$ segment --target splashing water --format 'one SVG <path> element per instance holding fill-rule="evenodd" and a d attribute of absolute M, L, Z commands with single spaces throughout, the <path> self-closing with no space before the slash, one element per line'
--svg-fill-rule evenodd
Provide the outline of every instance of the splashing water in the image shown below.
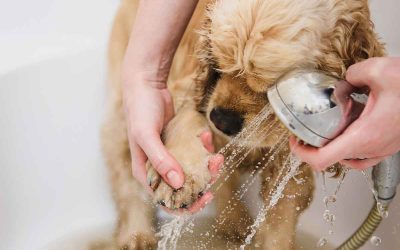
<path fill-rule="evenodd" d="M 252 135 L 250 135 L 246 138 L 243 138 L 241 145 L 233 150 L 231 154 L 226 156 L 227 148 L 232 147 L 232 143 L 226 146 L 217 153 L 224 154 L 225 158 L 223 166 L 220 171 L 217 181 L 213 184 L 212 191 L 215 192 L 219 190 L 223 185 L 232 175 L 236 170 L 237 168 L 250 153 L 264 140 L 267 136 L 275 131 L 273 128 L 276 123 L 275 121 L 265 128 L 259 130 L 260 135 L 256 138 L 252 138 L 252 143 L 250 147 L 244 147 L 244 144 L 249 140 Z M 265 159 L 270 153 L 274 154 L 276 150 L 271 149 L 264 156 Z M 273 156 L 273 155 L 271 155 L 272 158 L 269 160 L 273 160 Z M 282 135 L 279 139 L 283 139 Z M 257 168 L 260 166 L 256 166 L 256 170 Z M 254 172 L 251 173 L 254 174 Z M 211 188 L 211 186 L 208 187 Z"/>
<path fill-rule="evenodd" d="M 377 208 L 379 215 L 383 218 L 387 218 L 389 214 L 387 210 L 383 204 L 379 201 L 378 194 L 377 190 L 374 187 L 374 185 L 370 176 L 366 170 L 361 170 L 362 173 L 375 199 Z"/>
<path fill-rule="evenodd" d="M 372 236 L 370 240 L 370 243 L 375 246 L 379 246 L 380 245 L 382 241 L 380 237 L 376 236 Z"/>
<path fill-rule="evenodd" d="M 263 206 L 257 216 L 255 221 L 251 227 L 250 226 L 251 231 L 249 235 L 248 234 L 245 240 L 245 243 L 240 246 L 240 250 L 244 250 L 246 246 L 250 244 L 259 227 L 261 223 L 265 221 L 267 214 L 270 209 L 276 205 L 282 196 L 285 187 L 291 178 L 296 175 L 299 168 L 302 162 L 293 155 L 291 153 L 288 158 L 289 160 L 285 162 L 284 167 L 281 169 L 289 168 L 287 173 L 282 179 L 277 186 L 275 184 L 275 189 L 271 190 L 270 194 L 270 200 L 267 206 Z"/>
<path fill-rule="evenodd" d="M 160 241 L 159 239 L 158 245 L 158 249 L 176 249 L 176 245 L 182 230 L 182 227 L 185 223 L 185 217 L 176 217 L 169 222 L 163 225 L 160 230 L 161 231 L 156 234 L 157 237 L 162 237 Z"/>
<path fill-rule="evenodd" d="M 177 243 L 182 232 L 183 226 L 184 226 L 186 221 L 186 217 L 184 216 L 182 217 L 176 217 L 169 222 L 165 224 L 161 227 L 160 232 L 157 233 L 156 236 L 161 238 L 158 243 L 158 249 L 164 250 L 168 249 L 172 249 L 175 250 L 177 246 Z"/>
<path fill-rule="evenodd" d="M 269 150 L 264 156 L 261 161 L 256 164 L 255 169 L 251 172 L 249 176 L 244 182 L 238 190 L 234 192 L 233 196 L 228 201 L 228 205 L 222 210 L 220 214 L 215 220 L 216 224 L 220 224 L 220 225 L 224 223 L 227 217 L 235 208 L 239 203 L 236 201 L 240 201 L 255 181 L 257 176 L 261 174 L 266 167 L 269 166 L 270 162 L 274 160 L 274 156 L 282 150 L 283 146 L 287 144 L 287 139 L 288 133 L 283 133 L 280 137 L 278 141 L 280 141 L 274 148 Z M 208 247 L 211 242 L 210 238 L 207 238 L 202 244 L 202 249 L 208 249 Z M 216 228 L 215 224 L 211 225 L 214 229 Z M 211 232 L 209 231 L 205 234 L 210 234 Z M 288 158 L 285 164 L 287 164 Z M 216 230 L 213 231 L 216 232 Z"/>
<path fill-rule="evenodd" d="M 270 105 L 266 105 L 252 121 L 236 136 L 217 153 L 225 156 L 223 167 L 221 169 L 217 181 L 214 185 L 208 185 L 207 190 L 213 188 L 212 192 L 218 191 L 221 187 L 235 171 L 237 167 L 258 144 L 263 140 L 272 132 L 272 128 L 276 125 L 276 121 L 272 123 L 260 130 L 261 125 L 270 117 L 273 112 Z M 156 234 L 160 239 L 158 245 L 158 249 L 176 249 L 176 246 L 181 234 L 186 231 L 191 231 L 187 229 L 194 226 L 194 218 L 186 216 L 184 217 L 177 217 L 162 226 L 160 231 Z M 257 131 L 257 136 L 254 135 Z"/>
<path fill-rule="evenodd" d="M 328 232 L 328 235 L 333 235 L 334 233 L 334 224 L 336 220 L 336 215 L 332 213 L 329 207 L 329 205 L 335 203 L 337 199 L 337 195 L 340 189 L 349 170 L 348 168 L 345 168 L 343 172 L 342 172 L 339 180 L 333 193 L 329 195 L 328 194 L 326 183 L 326 173 L 322 171 L 322 183 L 323 191 L 325 194 L 324 199 L 323 197 L 323 202 L 325 206 L 325 211 L 324 211 L 322 216 L 324 221 L 330 225 L 330 228 Z M 327 242 L 327 238 L 323 237 L 318 241 L 317 246 L 321 245 L 319 244 L 325 240 L 324 246 Z M 322 247 L 323 245 L 319 246 Z"/>
<path fill-rule="evenodd" d="M 270 106 L 266 105 L 256 117 L 234 138 L 222 149 L 218 153 L 224 155 L 225 159 L 216 182 L 206 188 L 214 193 L 219 190 L 224 183 L 228 180 L 247 156 L 269 135 L 277 132 L 276 128 L 277 122 L 276 120 L 266 125 L 262 123 L 267 120 L 273 112 Z M 255 222 L 251 227 L 251 233 L 246 237 L 245 244 L 241 246 L 241 250 L 250 243 L 261 223 L 264 221 L 268 211 L 278 203 L 279 199 L 283 197 L 283 190 L 290 179 L 295 177 L 301 164 L 299 160 L 292 155 L 290 155 L 285 162 L 281 169 L 275 184 L 269 195 L 270 199 L 268 205 L 262 207 Z M 287 143 L 288 132 L 279 134 L 281 135 L 277 139 L 278 143 L 263 155 L 262 160 L 257 163 L 247 179 L 233 195 L 228 202 L 228 205 L 215 220 L 216 223 L 224 223 L 224 219 L 219 217 L 228 214 L 233 211 L 239 200 L 243 197 L 250 187 L 255 181 L 256 177 L 265 169 L 274 158 L 284 147 Z M 176 249 L 178 241 L 183 233 L 193 231 L 189 228 L 194 228 L 193 217 L 186 216 L 184 217 L 177 217 L 162 226 L 160 231 L 156 235 L 161 238 L 158 244 L 158 249 Z M 212 224 L 213 232 L 209 231 L 201 235 L 206 238 L 206 243 L 200 240 L 201 246 L 198 246 L 199 249 L 209 249 L 208 245 L 216 230 L 216 226 Z M 288 172 L 282 177 L 284 169 Z"/>
<path fill-rule="evenodd" d="M 325 246 L 328 242 L 329 241 L 325 238 L 323 237 L 319 239 L 317 243 L 317 247 L 321 247 Z"/>
<path fill-rule="evenodd" d="M 328 223 L 332 225 L 333 225 L 334 221 L 335 223 L 336 218 L 334 214 L 330 212 L 331 211 L 327 209 L 327 210 L 324 211 L 323 216 L 324 220 Z"/>

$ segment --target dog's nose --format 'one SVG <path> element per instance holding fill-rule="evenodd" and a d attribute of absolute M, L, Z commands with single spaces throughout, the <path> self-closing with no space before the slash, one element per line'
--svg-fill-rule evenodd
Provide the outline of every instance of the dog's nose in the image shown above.
<path fill-rule="evenodd" d="M 238 112 L 232 110 L 219 108 L 215 108 L 211 111 L 210 115 L 210 119 L 214 124 L 217 128 L 225 134 L 230 136 L 233 135 L 237 134 L 242 128 L 244 119 L 243 118 Z"/>

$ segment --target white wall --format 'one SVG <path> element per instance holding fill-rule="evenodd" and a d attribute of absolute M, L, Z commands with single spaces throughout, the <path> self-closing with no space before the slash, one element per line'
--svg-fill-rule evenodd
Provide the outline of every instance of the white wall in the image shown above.
<path fill-rule="evenodd" d="M 0 74 L 14 69 L 18 67 L 63 55 L 76 53 L 91 48 L 104 46 L 108 39 L 108 33 L 115 10 L 120 0 L 36 0 L 32 1 L 28 0 L 0 0 Z"/>
<path fill-rule="evenodd" d="M 0 161 L 0 249 L 39 249 L 47 244 L 73 232 L 91 230 L 98 225 L 113 222 L 115 218 L 114 207 L 111 199 L 106 170 L 101 156 L 99 134 L 105 108 L 104 102 L 106 58 L 106 45 L 112 19 L 119 1 L 105 0 L 46 0 L 24 1 L 18 0 L 8 1 L 0 0 Z"/>
<path fill-rule="evenodd" d="M 399 14 L 400 6 L 400 0 L 370 0 L 371 11 L 374 23 L 377 31 L 380 35 L 382 39 L 386 44 L 389 55 L 400 56 L 400 18 Z"/>

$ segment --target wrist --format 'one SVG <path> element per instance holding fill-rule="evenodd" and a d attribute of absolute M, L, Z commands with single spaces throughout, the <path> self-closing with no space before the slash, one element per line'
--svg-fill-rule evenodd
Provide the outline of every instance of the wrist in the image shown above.
<path fill-rule="evenodd" d="M 122 79 L 124 84 L 130 84 L 136 82 L 144 83 L 156 88 L 163 89 L 167 87 L 166 83 L 167 81 L 174 53 L 174 51 L 167 50 L 161 51 L 155 50 L 151 50 L 146 53 L 147 50 L 134 50 L 135 46 L 129 45 L 126 54 L 123 64 L 122 71 Z"/>
<path fill-rule="evenodd" d="M 167 81 L 169 72 L 169 68 L 168 70 L 157 68 L 152 68 L 150 67 L 146 68 L 124 67 L 122 74 L 122 82 L 124 88 L 129 88 L 133 85 L 140 84 L 149 86 L 153 88 L 160 89 L 167 89 Z"/>

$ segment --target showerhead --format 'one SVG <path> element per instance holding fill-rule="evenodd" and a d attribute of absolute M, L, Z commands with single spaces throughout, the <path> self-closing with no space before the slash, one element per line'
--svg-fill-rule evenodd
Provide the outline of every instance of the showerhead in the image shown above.
<path fill-rule="evenodd" d="M 269 101 L 275 113 L 287 128 L 299 138 L 310 145 L 317 147 L 323 146 L 336 137 L 351 123 L 359 117 L 364 108 L 367 97 L 365 94 L 358 94 L 361 92 L 345 81 L 316 70 L 308 70 L 303 69 L 289 72 L 280 78 L 275 85 L 268 92 Z"/>
<path fill-rule="evenodd" d="M 344 80 L 328 75 L 320 71 L 312 70 L 296 70 L 288 73 L 279 79 L 275 85 L 268 92 L 269 101 L 275 113 L 286 127 L 299 138 L 311 145 L 317 147 L 322 147 L 339 135 L 355 120 L 361 115 L 368 97 L 360 91 Z M 395 196 L 397 187 L 400 182 L 400 151 L 398 153 L 386 159 L 374 167 L 373 174 L 374 185 L 377 193 L 377 199 L 381 204 L 380 209 L 373 208 L 362 226 L 344 243 L 337 249 L 355 249 L 363 245 L 369 238 L 378 226 L 389 204 Z"/>

